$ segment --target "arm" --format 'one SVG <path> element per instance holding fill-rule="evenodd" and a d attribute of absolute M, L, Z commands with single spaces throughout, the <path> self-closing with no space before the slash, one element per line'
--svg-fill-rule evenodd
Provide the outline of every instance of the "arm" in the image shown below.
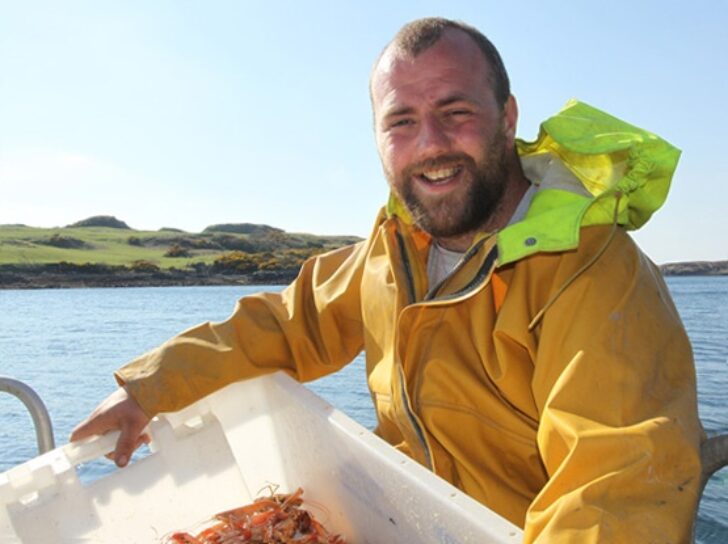
<path fill-rule="evenodd" d="M 545 315 L 539 331 L 537 359 L 532 387 L 540 415 L 538 446 L 549 480 L 533 501 L 526 517 L 525 542 L 687 542 L 696 505 L 700 471 L 699 450 L 702 430 L 698 419 L 694 367 L 688 339 L 659 272 L 639 251 L 625 233 L 618 231 L 604 255 L 563 292 Z M 606 229 L 587 229 L 582 232 L 585 242 L 575 255 L 564 257 L 554 279 L 553 291 L 583 262 L 604 237 Z"/>
<path fill-rule="evenodd" d="M 359 301 L 359 286 L 366 245 L 361 243 L 313 258 L 304 264 L 296 280 L 281 293 L 263 293 L 242 298 L 231 317 L 220 323 L 204 323 L 186 331 L 121 368 L 116 374 L 117 379 L 135 399 L 150 418 L 160 412 L 177 410 L 232 382 L 281 370 L 285 370 L 300 381 L 309 381 L 333 372 L 349 362 L 362 350 L 363 342 Z"/>
<path fill-rule="evenodd" d="M 245 297 L 239 301 L 232 316 L 222 323 L 205 323 L 184 332 L 121 368 L 116 374 L 117 380 L 123 387 L 106 399 L 71 435 L 71 441 L 117 429 L 122 431 L 114 456 L 118 465 L 123 466 L 133 451 L 145 438 L 140 434 L 147 423 L 157 413 L 177 410 L 234 381 L 283 369 L 301 381 L 312 380 L 335 371 L 352 360 L 362 350 L 363 340 L 359 303 L 359 287 L 362 265 L 367 249 L 365 242 L 312 258 L 304 264 L 297 279 L 281 293 L 266 293 Z"/>

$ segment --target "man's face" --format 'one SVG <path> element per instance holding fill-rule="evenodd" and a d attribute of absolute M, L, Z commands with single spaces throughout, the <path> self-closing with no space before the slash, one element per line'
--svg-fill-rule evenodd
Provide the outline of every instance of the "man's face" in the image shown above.
<path fill-rule="evenodd" d="M 385 174 L 394 192 L 405 204 L 419 226 L 436 238 L 446 239 L 473 233 L 486 225 L 498 206 L 508 181 L 508 153 L 512 152 L 515 123 L 515 103 L 510 99 L 503 112 L 496 102 L 490 82 L 490 69 L 484 56 L 468 35 L 456 30 L 446 32 L 438 42 L 415 58 L 401 58 L 385 53 L 375 70 L 372 79 L 372 94 L 377 145 Z"/>

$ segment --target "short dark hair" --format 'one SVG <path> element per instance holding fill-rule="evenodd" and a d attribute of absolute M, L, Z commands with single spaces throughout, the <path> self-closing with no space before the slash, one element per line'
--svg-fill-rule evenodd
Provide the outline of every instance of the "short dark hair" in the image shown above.
<path fill-rule="evenodd" d="M 416 57 L 436 43 L 447 29 L 455 29 L 466 33 L 475 43 L 484 55 L 492 71 L 492 85 L 495 98 L 502 108 L 510 95 L 510 84 L 508 75 L 499 52 L 488 38 L 475 28 L 462 22 L 438 17 L 430 17 L 415 20 L 404 25 L 381 53 L 377 63 L 386 50 L 392 47 L 398 52 L 412 57 Z"/>

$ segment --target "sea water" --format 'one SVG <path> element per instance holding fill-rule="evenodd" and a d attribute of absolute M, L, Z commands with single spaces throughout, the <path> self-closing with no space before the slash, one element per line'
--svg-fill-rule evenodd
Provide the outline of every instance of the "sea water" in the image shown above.
<path fill-rule="evenodd" d="M 222 287 L 185 287 L 33 290 L 0 290 L 0 374 L 21 380 L 34 388 L 44 401 L 50 413 L 58 445 L 65 443 L 72 428 L 91 411 L 100 400 L 116 388 L 112 373 L 119 365 L 156 346 L 174 334 L 203 321 L 221 321 L 231 313 L 238 297 L 262 290 L 277 290 L 281 287 L 226 286 Z M 728 277 L 668 277 L 668 284 L 692 342 L 697 366 L 700 415 L 708 435 L 728 431 Z M 307 386 L 369 429 L 374 428 L 375 418 L 366 384 L 363 360 L 361 356 L 342 371 Z M 21 402 L 10 395 L 0 394 L 0 473 L 37 455 L 35 435 L 32 421 Z M 699 511 L 698 541 L 706 544 L 728 542 L 728 471 L 727 467 L 713 476 L 706 489 Z M 97 477 L 114 469 L 110 462 L 101 460 L 85 466 L 86 477 Z"/>

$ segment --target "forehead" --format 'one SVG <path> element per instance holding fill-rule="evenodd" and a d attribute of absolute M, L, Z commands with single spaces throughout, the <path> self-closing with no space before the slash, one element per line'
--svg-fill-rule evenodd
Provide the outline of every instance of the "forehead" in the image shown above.
<path fill-rule="evenodd" d="M 448 93 L 474 97 L 493 94 L 484 90 L 491 88 L 491 70 L 483 53 L 468 35 L 458 30 L 449 30 L 432 46 L 415 57 L 404 55 L 391 46 L 386 50 L 373 70 L 371 85 L 373 107 L 375 112 L 392 107 L 415 105 L 406 102 L 435 100 Z"/>

